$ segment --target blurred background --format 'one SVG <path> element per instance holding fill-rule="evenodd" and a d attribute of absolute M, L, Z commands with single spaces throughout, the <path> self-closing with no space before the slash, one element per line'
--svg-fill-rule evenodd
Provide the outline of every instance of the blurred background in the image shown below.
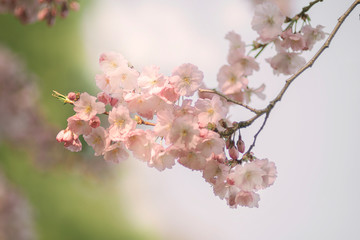
<path fill-rule="evenodd" d="M 272 187 L 262 192 L 259 209 L 240 208 L 231 210 L 225 202 L 214 196 L 211 186 L 203 180 L 200 173 L 177 166 L 161 173 L 134 158 L 117 165 L 104 162 L 102 158 L 93 156 L 93 151 L 84 145 L 81 153 L 70 153 L 54 140 L 57 132 L 66 127 L 66 119 L 74 113 L 71 106 L 62 104 L 51 96 L 52 89 L 65 94 L 70 91 L 88 92 L 94 95 L 98 92 L 93 77 L 100 72 L 98 57 L 104 51 L 119 51 L 139 70 L 148 65 L 159 65 L 163 74 L 171 74 L 172 69 L 183 63 L 190 62 L 198 66 L 204 73 L 206 85 L 211 88 L 217 87 L 216 76 L 219 68 L 226 63 L 228 44 L 224 37 L 228 31 L 235 30 L 248 44 L 257 37 L 250 25 L 255 4 L 263 1 L 241 0 L 215 1 L 116 0 L 80 1 L 80 10 L 70 12 L 66 19 L 57 18 L 55 24 L 50 27 L 43 21 L 24 25 L 11 14 L 0 14 L 0 239 L 140 239 L 209 239 L 358 239 L 357 220 L 360 213 L 359 201 L 358 172 L 360 165 L 358 156 L 360 109 L 358 62 L 360 35 L 359 6 L 347 19 L 330 46 L 312 67 L 296 80 L 272 113 L 264 130 L 259 137 L 254 151 L 258 157 L 274 161 L 278 169 L 278 179 Z M 265 60 L 274 53 L 274 49 L 267 48 L 260 58 L 261 70 L 248 81 L 251 88 L 266 84 L 266 101 L 254 99 L 252 106 L 262 107 L 277 94 L 287 77 L 275 77 Z M 309 12 L 313 27 L 321 23 L 329 34 L 339 18 L 351 4 L 350 0 L 321 2 Z M 277 0 L 283 11 L 291 17 L 309 2 L 302 0 L 295 1 Z M 258 123 L 242 132 L 245 143 L 250 142 L 259 125 Z M 247 119 L 250 114 L 235 107 L 231 112 L 233 120 Z M 307 61 L 322 44 L 318 43 L 306 57 Z"/>

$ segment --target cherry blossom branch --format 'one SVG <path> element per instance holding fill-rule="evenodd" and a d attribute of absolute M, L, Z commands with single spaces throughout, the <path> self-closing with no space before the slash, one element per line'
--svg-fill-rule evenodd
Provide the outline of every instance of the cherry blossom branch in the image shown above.
<path fill-rule="evenodd" d="M 240 122 L 231 129 L 231 134 L 230 135 L 234 133 L 238 129 L 246 127 L 250 125 L 258 118 L 264 114 L 266 114 L 264 121 L 258 132 L 254 135 L 254 139 L 251 145 L 245 155 L 251 151 L 255 144 L 257 137 L 263 129 L 266 123 L 271 111 L 275 107 L 276 103 L 280 101 L 290 85 L 295 79 L 307 69 L 313 66 L 314 63 L 317 59 L 323 52 L 327 48 L 329 47 L 330 43 L 336 34 L 338 30 L 342 24 L 356 6 L 360 4 L 360 0 L 355 0 L 353 3 L 346 11 L 338 20 L 338 22 L 334 28 L 325 42 L 315 55 L 309 60 L 307 64 L 297 71 L 294 75 L 287 79 L 285 84 L 279 93 L 269 104 L 266 108 L 262 110 L 255 116 L 247 121 Z"/>
<path fill-rule="evenodd" d="M 260 113 L 261 111 L 251 107 L 247 105 L 240 102 L 234 100 L 221 93 L 215 89 L 199 89 L 199 92 L 204 93 L 212 93 L 218 95 L 223 98 L 228 102 L 230 102 L 241 106 L 247 109 L 256 114 Z"/>

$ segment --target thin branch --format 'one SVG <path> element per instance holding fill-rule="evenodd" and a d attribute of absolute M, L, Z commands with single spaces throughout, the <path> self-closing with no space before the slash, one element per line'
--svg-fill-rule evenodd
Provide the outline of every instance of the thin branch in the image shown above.
<path fill-rule="evenodd" d="M 219 92 L 215 89 L 199 89 L 199 92 L 204 93 L 212 93 L 218 95 L 223 98 L 228 102 L 230 102 L 236 104 L 245 108 L 251 111 L 252 112 L 257 114 L 261 112 L 261 110 L 258 110 L 240 102 L 234 100 Z"/>
<path fill-rule="evenodd" d="M 246 153 L 243 155 L 246 155 L 251 152 L 252 148 L 254 147 L 258 136 L 263 129 L 269 117 L 270 112 L 269 112 L 267 113 L 266 114 L 264 120 L 260 128 L 256 134 L 254 135 L 254 139 L 252 144 L 250 146 Z"/>

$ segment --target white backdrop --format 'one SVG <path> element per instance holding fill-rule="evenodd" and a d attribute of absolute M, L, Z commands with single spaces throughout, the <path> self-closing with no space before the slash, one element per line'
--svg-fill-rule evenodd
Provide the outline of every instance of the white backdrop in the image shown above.
<path fill-rule="evenodd" d="M 124 176 L 119 179 L 119 194 L 127 203 L 127 207 L 135 222 L 161 234 L 166 239 L 204 239 L 208 240 L 223 239 L 284 239 L 358 239 L 358 217 L 360 213 L 359 162 L 360 110 L 359 48 L 360 38 L 359 5 L 343 25 L 331 45 L 312 67 L 294 82 L 283 99 L 272 112 L 264 131 L 260 134 L 254 151 L 258 157 L 267 158 L 276 163 L 279 177 L 273 186 L 261 192 L 260 208 L 256 209 L 241 208 L 231 209 L 212 193 L 212 188 L 202 179 L 200 174 L 179 166 L 161 173 L 134 158 L 122 164 Z M 204 73 L 208 87 L 216 87 L 216 76 L 219 68 L 225 63 L 229 43 L 223 38 L 228 31 L 235 30 L 249 43 L 256 37 L 250 26 L 253 10 L 252 5 L 246 0 L 209 1 L 205 0 L 191 1 L 142 0 L 132 1 L 103 0 L 95 2 L 87 11 L 84 21 L 84 39 L 93 76 L 100 71 L 97 64 L 100 53 L 111 50 L 121 52 L 139 71 L 144 66 L 154 64 L 159 66 L 163 73 L 170 74 L 173 68 L 183 63 L 190 62 L 198 66 Z M 326 26 L 325 31 L 330 32 L 343 12 L 351 5 L 352 0 L 334 1 L 329 0 L 319 4 L 310 11 L 313 25 L 321 24 Z M 265 81 L 267 100 L 272 99 L 283 85 L 285 78 L 273 76 L 272 71 L 263 60 L 261 66 L 262 70 L 249 80 L 249 85 L 256 87 Z M 298 0 L 293 3 L 291 13 L 297 13 L 309 0 Z M 237 109 L 232 110 L 233 119 L 247 119 L 247 113 Z M 248 143 L 252 140 L 252 134 L 258 129 L 254 127 L 246 131 L 241 131 Z M 267 48 L 261 58 L 270 56 L 272 50 Z M 253 106 L 264 106 L 267 102 L 255 101 Z M 312 54 L 307 54 L 307 60 L 321 46 L 317 43 Z"/>

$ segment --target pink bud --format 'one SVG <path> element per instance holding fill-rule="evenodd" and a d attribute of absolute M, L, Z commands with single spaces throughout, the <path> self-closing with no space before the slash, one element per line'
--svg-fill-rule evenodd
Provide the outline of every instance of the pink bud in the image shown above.
<path fill-rule="evenodd" d="M 99 101 L 105 104 L 106 105 L 110 103 L 111 99 L 111 97 L 107 94 L 103 92 L 99 92 L 101 93 L 98 93 L 97 97 L 98 101 Z"/>
<path fill-rule="evenodd" d="M 111 98 L 110 103 L 111 106 L 114 106 L 118 103 L 118 99 L 114 98 Z"/>
<path fill-rule="evenodd" d="M 58 142 L 62 142 L 63 141 L 64 133 L 66 131 L 62 130 L 57 134 L 56 139 Z"/>
<path fill-rule="evenodd" d="M 235 183 L 235 181 L 231 178 L 228 177 L 226 180 L 227 184 L 232 185 L 236 184 Z"/>
<path fill-rule="evenodd" d="M 237 147 L 239 151 L 239 152 L 244 153 L 245 149 L 245 144 L 243 140 L 239 139 L 237 143 Z"/>
<path fill-rule="evenodd" d="M 74 101 L 76 100 L 76 94 L 73 92 L 69 92 L 67 96 L 68 99 Z"/>
<path fill-rule="evenodd" d="M 229 153 L 230 157 L 234 160 L 237 160 L 239 156 L 239 153 L 235 146 L 233 146 L 229 149 Z"/>
<path fill-rule="evenodd" d="M 100 126 L 100 120 L 98 116 L 94 116 L 94 117 L 90 119 L 89 124 L 92 128 L 96 128 Z"/>
<path fill-rule="evenodd" d="M 68 142 L 74 141 L 72 140 L 74 139 L 73 132 L 70 130 L 65 130 L 64 133 L 63 137 L 63 141 Z"/>

